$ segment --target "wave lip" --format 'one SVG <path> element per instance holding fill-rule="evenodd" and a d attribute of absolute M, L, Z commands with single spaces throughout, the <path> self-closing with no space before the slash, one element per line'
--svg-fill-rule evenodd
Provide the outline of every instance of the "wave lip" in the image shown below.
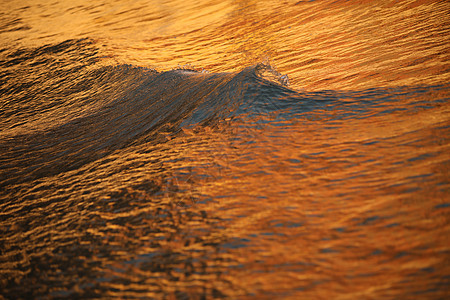
<path fill-rule="evenodd" d="M 256 75 L 269 81 L 272 81 L 278 83 L 283 86 L 289 86 L 289 79 L 287 75 L 284 75 L 275 70 L 270 64 L 260 63 L 254 67 L 255 69 L 255 73 Z"/>

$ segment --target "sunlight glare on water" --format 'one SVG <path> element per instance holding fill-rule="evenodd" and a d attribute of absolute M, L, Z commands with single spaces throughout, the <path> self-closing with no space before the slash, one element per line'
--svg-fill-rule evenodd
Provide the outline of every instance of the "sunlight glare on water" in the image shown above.
<path fill-rule="evenodd" d="M 98 298 L 191 299 L 445 299 L 449 297 L 450 260 L 449 140 L 450 128 L 448 39 L 450 4 L 446 1 L 212 1 L 63 1 L 1 1 L 0 36 L 0 299 Z"/>

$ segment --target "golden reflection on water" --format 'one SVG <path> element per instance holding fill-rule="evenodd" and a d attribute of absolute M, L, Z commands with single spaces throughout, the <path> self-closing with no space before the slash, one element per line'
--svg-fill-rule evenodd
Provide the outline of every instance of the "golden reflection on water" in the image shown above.
<path fill-rule="evenodd" d="M 79 239 L 78 252 L 87 246 L 86 257 L 82 252 L 72 253 L 76 258 L 96 265 L 94 276 L 104 278 L 103 293 L 109 297 L 130 297 L 171 295 L 174 299 L 179 291 L 194 297 L 206 293 L 212 299 L 216 290 L 231 298 L 254 295 L 260 298 L 282 297 L 286 292 L 286 298 L 393 298 L 433 288 L 437 275 L 432 270 L 448 271 L 448 212 L 435 207 L 448 201 L 447 190 L 435 187 L 449 178 L 448 143 L 437 141 L 449 133 L 447 123 L 449 110 L 443 106 L 406 115 L 396 114 L 385 115 L 368 120 L 314 121 L 300 118 L 296 123 L 241 130 L 238 126 L 200 127 L 170 141 L 166 145 L 146 146 L 147 154 L 139 148 L 107 157 L 107 162 L 94 162 L 81 169 L 51 178 L 47 184 L 59 189 L 65 186 L 80 186 L 70 191 L 74 198 L 55 205 L 56 213 L 63 206 L 64 217 L 54 216 L 58 230 L 49 229 L 36 236 L 29 236 L 32 242 L 51 234 L 54 244 L 41 243 L 43 253 L 53 256 L 64 240 Z M 103 200 L 83 201 L 83 194 L 89 194 Z M 148 178 L 144 190 L 131 186 Z M 444 288 L 434 292 L 434 298 L 446 297 Z M 434 174 L 419 185 L 416 178 L 427 174 Z M 433 154 L 424 161 L 413 162 L 424 153 Z M 64 270 L 69 284 L 74 278 Z M 168 186 L 159 196 L 153 192 Z M 172 179 L 170 184 L 164 181 L 166 175 Z M 359 126 L 369 129 L 361 131 L 354 130 Z M 88 177 L 73 175 L 84 172 Z M 25 243 L 26 247 L 33 248 L 33 243 Z"/>
<path fill-rule="evenodd" d="M 448 19 L 445 15 L 449 10 L 448 3 L 428 3 L 416 6 L 410 5 L 407 1 L 384 7 L 373 1 L 362 4 L 342 5 L 337 2 L 321 1 L 297 4 L 287 3 L 281 14 L 279 1 L 246 1 L 237 3 L 225 20 L 211 21 L 211 25 L 184 37 L 175 35 L 170 38 L 162 39 L 146 48 L 145 40 L 139 51 L 126 53 L 125 61 L 137 61 L 141 64 L 145 62 L 144 58 L 157 67 L 168 67 L 168 62 L 182 65 L 187 64 L 213 71 L 231 71 L 269 59 L 283 73 L 289 74 L 293 87 L 309 89 L 356 89 L 369 87 L 425 84 L 448 81 L 448 60 L 447 55 Z M 160 49 L 165 49 L 169 51 L 162 55 Z"/>
<path fill-rule="evenodd" d="M 211 163 L 202 173 L 208 174 L 207 179 L 195 188 L 198 193 L 214 200 L 204 208 L 209 213 L 218 213 L 224 220 L 230 220 L 222 232 L 241 241 L 233 253 L 243 268 L 233 272 L 234 284 L 243 288 L 246 292 L 269 297 L 273 292 L 278 296 L 297 290 L 289 297 L 316 298 L 334 298 L 340 295 L 343 299 L 396 297 L 397 289 L 411 289 L 405 278 L 413 278 L 416 290 L 431 288 L 433 279 L 425 274 L 419 275 L 424 270 L 437 268 L 447 260 L 449 226 L 446 214 L 435 209 L 436 205 L 447 202 L 447 191 L 434 189 L 436 185 L 447 180 L 449 167 L 446 154 L 450 149 L 447 143 L 435 144 L 435 141 L 450 132 L 431 129 L 448 123 L 448 109 L 439 108 L 431 113 L 422 112 L 411 115 L 392 114 L 389 128 L 376 126 L 386 122 L 386 118 L 373 118 L 366 124 L 356 121 L 318 123 L 305 121 L 292 125 L 266 127 L 262 130 L 253 130 L 238 143 L 227 143 L 220 128 L 215 134 L 205 130 L 205 138 L 209 140 L 205 152 L 198 146 L 195 154 L 183 153 L 191 167 L 199 157 L 208 156 Z M 398 162 L 412 160 L 426 153 L 434 153 L 433 158 L 418 164 L 405 165 Z M 433 173 L 433 179 L 422 183 L 419 188 L 412 178 Z M 355 130 L 358 125 L 368 129 L 363 135 Z M 413 194 L 405 193 L 409 188 L 415 190 Z M 201 140 L 203 133 L 199 132 L 196 138 Z M 391 143 L 398 145 L 393 153 Z M 431 130 L 420 131 L 425 126 Z M 210 147 L 215 149 L 210 157 Z M 446 295 L 445 291 L 435 297 Z"/>
<path fill-rule="evenodd" d="M 33 44 L 86 36 L 96 39 L 99 45 L 103 44 L 105 55 L 117 62 L 158 68 L 163 70 L 186 65 L 215 72 L 220 71 L 235 71 L 258 62 L 270 60 L 281 72 L 290 76 L 292 86 L 298 89 L 318 90 L 325 89 L 358 89 L 383 86 L 424 85 L 449 82 L 448 44 L 450 4 L 446 1 L 387 1 L 383 3 L 371 1 L 283 1 L 201 1 L 188 6 L 184 1 L 173 0 L 168 2 L 150 1 L 125 1 L 87 5 L 82 1 L 61 2 L 53 3 L 42 1 L 38 4 L 25 4 L 19 1 L 7 4 L 15 7 L 20 23 L 2 34 L 5 43 Z"/>
<path fill-rule="evenodd" d="M 215 127 L 199 126 L 162 144 L 140 146 L 121 151 L 77 169 L 50 177 L 17 196 L 25 201 L 11 206 L 6 211 L 38 206 L 17 220 L 5 220 L 9 263 L 2 262 L 2 269 L 18 281 L 29 276 L 29 271 L 51 277 L 40 277 L 51 288 L 52 276 L 58 276 L 58 284 L 51 293 L 67 289 L 108 297 L 195 298 L 201 296 L 239 298 L 253 296 L 259 298 L 315 299 L 398 298 L 415 299 L 414 294 L 429 290 L 434 298 L 444 298 L 448 291 L 435 286 L 448 273 L 449 233 L 448 210 L 436 208 L 448 202 L 448 155 L 450 148 L 447 140 L 449 111 L 445 105 L 406 114 L 394 113 L 359 119 L 336 120 L 300 118 L 293 122 L 247 128 L 248 123 L 219 124 Z M 21 247 L 14 251 L 8 249 L 17 245 Z M 419 159 L 424 154 L 430 155 L 425 159 Z"/>
<path fill-rule="evenodd" d="M 198 126 L 147 144 L 120 149 L 75 169 L 6 187 L 11 198 L 2 204 L 2 252 L 0 284 L 16 291 L 21 284 L 28 283 L 55 297 L 68 290 L 80 292 L 82 296 L 127 297 L 242 297 L 307 299 L 414 298 L 425 291 L 437 298 L 448 297 L 449 252 L 448 179 L 449 175 L 449 108 L 446 102 L 434 103 L 438 99 L 448 99 L 448 89 L 443 88 L 410 98 L 409 94 L 354 118 L 334 119 L 319 110 L 291 121 L 277 121 L 261 126 L 254 120 L 223 122 L 215 126 Z M 13 11 L 1 32 L 1 47 L 29 47 L 44 44 L 55 44 L 68 39 L 90 37 L 100 49 L 103 64 L 129 64 L 165 70 L 181 65 L 217 72 L 237 71 L 261 61 L 270 61 L 281 73 L 288 74 L 293 88 L 309 90 L 362 90 L 367 88 L 449 84 L 448 46 L 450 5 L 448 1 L 222 1 L 205 0 L 189 4 L 185 1 L 121 1 L 92 4 L 79 0 L 56 2 L 5 1 L 5 9 Z M 427 108 L 410 108 L 413 101 L 422 101 Z M 337 108 L 330 115 L 345 115 Z M 354 99 L 340 99 L 343 105 Z M 262 121 L 271 120 L 267 114 Z"/>

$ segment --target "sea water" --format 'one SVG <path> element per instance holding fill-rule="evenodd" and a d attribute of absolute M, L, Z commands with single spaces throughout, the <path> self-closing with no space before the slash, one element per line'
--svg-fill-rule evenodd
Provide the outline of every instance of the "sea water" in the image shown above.
<path fill-rule="evenodd" d="M 6 299 L 98 298 L 189 299 L 447 299 L 450 291 L 450 216 L 449 177 L 450 92 L 449 79 L 450 2 L 446 1 L 214 1 L 37 1 L 1 1 L 0 34 L 0 296 Z"/>

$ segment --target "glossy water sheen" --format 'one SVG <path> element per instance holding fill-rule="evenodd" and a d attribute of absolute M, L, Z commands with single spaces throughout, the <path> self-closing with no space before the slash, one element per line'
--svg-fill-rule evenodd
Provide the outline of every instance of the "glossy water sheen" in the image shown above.
<path fill-rule="evenodd" d="M 1 1 L 0 22 L 0 299 L 45 298 L 287 299 L 448 299 L 450 279 L 450 207 L 449 186 L 450 148 L 449 57 L 450 5 L 448 1 L 193 1 L 60 1 Z"/>

